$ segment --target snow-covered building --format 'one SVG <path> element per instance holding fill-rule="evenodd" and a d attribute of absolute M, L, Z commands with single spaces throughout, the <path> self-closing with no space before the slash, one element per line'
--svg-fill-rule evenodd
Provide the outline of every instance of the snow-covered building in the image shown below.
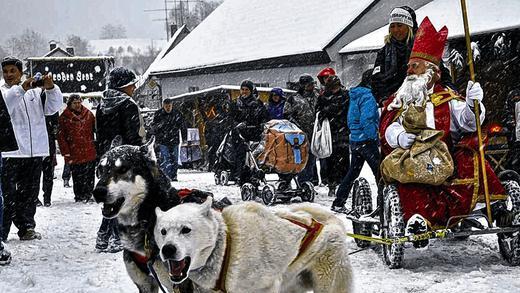
<path fill-rule="evenodd" d="M 359 0 L 355 1 L 339 0 L 318 1 L 314 0 L 260 0 L 256 1 L 226 0 L 182 41 L 159 61 L 154 63 L 149 69 L 150 75 L 160 82 L 163 96 L 171 96 L 223 84 L 237 84 L 245 78 L 249 78 L 259 85 L 286 87 L 289 83 L 297 81 L 300 74 L 307 73 L 315 75 L 325 66 L 332 66 L 346 83 L 360 78 L 346 75 L 346 65 L 339 52 L 344 45 L 386 24 L 388 19 L 388 15 L 393 7 L 407 5 L 416 8 L 426 4 L 429 0 L 412 1 L 408 0 Z"/>

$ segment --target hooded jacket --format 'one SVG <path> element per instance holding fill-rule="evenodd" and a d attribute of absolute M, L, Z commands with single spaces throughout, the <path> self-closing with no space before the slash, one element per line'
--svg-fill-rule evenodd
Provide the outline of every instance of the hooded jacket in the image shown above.
<path fill-rule="evenodd" d="M 361 142 L 371 140 L 378 140 L 379 117 L 377 104 L 370 88 L 359 86 L 349 90 L 350 101 L 348 113 L 348 126 L 350 130 L 350 141 Z"/>
<path fill-rule="evenodd" d="M 155 135 L 157 144 L 164 145 L 170 147 L 180 144 L 179 130 L 181 133 L 184 140 L 187 136 L 187 131 L 185 119 L 177 109 L 173 109 L 169 114 L 162 108 L 155 112 L 152 125 L 152 134 Z"/>
<path fill-rule="evenodd" d="M 231 113 L 235 123 L 238 124 L 243 122 L 244 123 L 251 128 L 244 129 L 242 133 L 245 139 L 253 141 L 259 141 L 262 131 L 262 124 L 269 120 L 269 115 L 264 105 L 258 98 L 253 95 L 249 95 L 248 97 L 240 96 L 235 103 L 232 104 L 232 108 Z"/>
<path fill-rule="evenodd" d="M 67 164 L 81 164 L 93 161 L 96 159 L 96 152 L 94 140 L 95 118 L 91 111 L 82 105 L 79 113 L 74 112 L 68 108 L 66 108 L 59 118 L 59 122 L 58 141 L 61 153 L 64 157 Z"/>
<path fill-rule="evenodd" d="M 103 97 L 96 111 L 96 129 L 98 145 L 98 156 L 105 154 L 110 148 L 112 140 L 119 134 L 122 138 L 122 144 L 141 145 L 145 136 L 143 119 L 141 115 L 137 104 L 130 96 L 120 91 L 112 89 L 108 89 L 103 93 Z"/>
<path fill-rule="evenodd" d="M 63 97 L 59 87 L 56 84 L 51 90 L 43 90 L 46 96 L 45 105 L 42 104 L 42 89 L 38 87 L 25 91 L 21 86 L 17 85 L 10 87 L 5 84 L 0 89 L 10 116 L 18 148 L 16 151 L 3 152 L 1 156 L 9 158 L 20 158 L 43 157 L 49 156 L 49 145 L 45 117 L 54 114 L 60 110 L 63 104 Z"/>
<path fill-rule="evenodd" d="M 269 114 L 269 119 L 284 119 L 284 115 L 283 111 L 286 101 L 285 97 L 280 97 L 280 100 L 277 102 L 273 101 L 272 98 L 270 98 L 267 106 L 267 110 Z"/>

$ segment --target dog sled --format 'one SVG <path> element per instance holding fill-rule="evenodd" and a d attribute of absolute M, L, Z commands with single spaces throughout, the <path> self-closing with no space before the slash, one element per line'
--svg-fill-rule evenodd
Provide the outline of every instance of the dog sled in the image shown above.
<path fill-rule="evenodd" d="M 351 194 L 352 198 L 352 212 L 346 216 L 352 222 L 353 230 L 348 236 L 353 237 L 358 247 L 363 249 L 367 248 L 372 244 L 381 245 L 384 263 L 390 268 L 401 268 L 404 260 L 405 244 L 410 242 L 415 248 L 420 248 L 431 239 L 455 239 L 462 240 L 472 236 L 491 234 L 497 234 L 500 254 L 511 266 L 520 266 L 520 176 L 514 171 L 508 170 L 497 175 L 506 191 L 506 196 L 502 198 L 496 198 L 490 204 L 492 220 L 486 214 L 486 206 L 484 198 L 478 198 L 476 208 L 469 214 L 450 217 L 443 227 L 436 227 L 425 232 L 417 234 L 406 232 L 402 208 L 402 200 L 399 194 L 399 190 L 395 184 L 390 184 L 380 188 L 377 197 L 378 207 L 373 210 L 372 199 L 372 192 L 368 181 L 364 178 L 358 178 L 354 184 Z"/>

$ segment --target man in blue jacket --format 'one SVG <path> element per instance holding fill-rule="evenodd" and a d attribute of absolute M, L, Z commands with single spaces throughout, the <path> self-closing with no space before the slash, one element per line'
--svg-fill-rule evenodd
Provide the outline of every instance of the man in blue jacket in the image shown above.
<path fill-rule="evenodd" d="M 379 172 L 380 156 L 378 144 L 378 128 L 379 122 L 378 107 L 370 86 L 370 81 L 372 74 L 372 69 L 363 73 L 361 84 L 349 90 L 350 102 L 348 113 L 348 126 L 351 132 L 350 135 L 351 165 L 347 174 L 343 179 L 337 190 L 335 199 L 332 205 L 331 210 L 335 212 L 346 212 L 345 204 L 353 182 L 359 175 L 366 160 L 368 163 L 377 181 Z"/>

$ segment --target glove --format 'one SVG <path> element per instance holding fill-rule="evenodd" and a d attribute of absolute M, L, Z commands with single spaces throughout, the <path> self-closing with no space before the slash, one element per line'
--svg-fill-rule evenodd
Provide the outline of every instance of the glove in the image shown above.
<path fill-rule="evenodd" d="M 477 101 L 481 103 L 483 99 L 483 91 L 479 83 L 478 82 L 468 81 L 466 92 L 466 102 L 472 109 L 474 106 L 474 102 Z"/>
<path fill-rule="evenodd" d="M 398 136 L 398 143 L 401 148 L 405 149 L 409 149 L 413 144 L 416 138 L 416 135 L 412 134 L 413 133 L 401 132 Z"/>

